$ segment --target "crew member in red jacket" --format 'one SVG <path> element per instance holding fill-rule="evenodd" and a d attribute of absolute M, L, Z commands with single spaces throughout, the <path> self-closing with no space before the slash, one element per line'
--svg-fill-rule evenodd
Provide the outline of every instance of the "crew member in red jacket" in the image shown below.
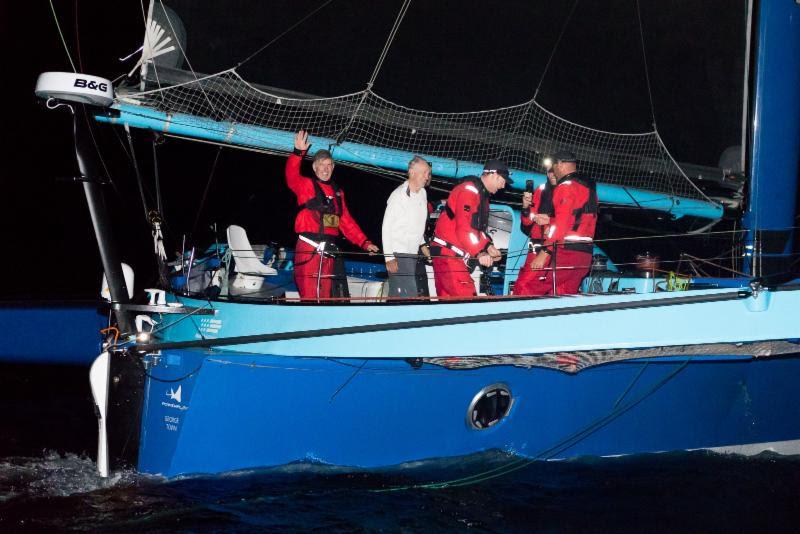
<path fill-rule="evenodd" d="M 314 178 L 303 176 L 300 172 L 301 161 L 311 146 L 306 132 L 302 130 L 295 135 L 294 151 L 287 161 L 285 173 L 288 186 L 295 193 L 300 210 L 295 219 L 295 230 L 298 234 L 298 240 L 295 248 L 294 277 L 301 298 L 348 297 L 344 266 L 336 242 L 341 233 L 351 242 L 364 250 L 373 253 L 379 250 L 365 235 L 348 211 L 344 193 L 331 178 L 334 166 L 331 153 L 326 150 L 318 150 L 313 157 Z M 339 268 L 334 269 L 338 261 Z"/>
<path fill-rule="evenodd" d="M 544 242 L 540 252 L 526 268 L 533 270 L 533 279 L 528 286 L 530 295 L 542 295 L 553 294 L 554 284 L 556 294 L 561 295 L 577 294 L 582 280 L 588 272 L 591 266 L 598 203 L 595 182 L 577 171 L 576 157 L 571 151 L 561 150 L 552 155 L 552 168 L 557 180 L 557 185 L 553 193 L 554 216 L 550 218 L 549 225 L 544 235 Z M 555 256 L 555 262 L 551 259 Z"/>
<path fill-rule="evenodd" d="M 530 250 L 520 271 L 513 290 L 513 295 L 532 295 L 536 288 L 535 279 L 538 277 L 530 267 L 540 250 L 544 242 L 544 237 L 547 232 L 551 217 L 554 217 L 553 194 L 557 181 L 551 166 L 546 171 L 546 181 L 532 193 L 528 192 L 523 193 L 521 217 L 521 230 L 530 237 L 529 244 Z"/>
<path fill-rule="evenodd" d="M 486 164 L 480 177 L 473 176 L 467 177 L 451 191 L 444 209 L 437 222 L 434 237 L 431 243 L 431 250 L 437 295 L 444 297 L 468 297 L 477 295 L 471 275 L 472 265 L 468 266 L 473 258 L 481 265 L 488 268 L 495 262 L 500 261 L 500 254 L 486 233 L 489 213 L 489 197 L 512 182 L 507 165 L 500 160 L 490 160 Z"/>

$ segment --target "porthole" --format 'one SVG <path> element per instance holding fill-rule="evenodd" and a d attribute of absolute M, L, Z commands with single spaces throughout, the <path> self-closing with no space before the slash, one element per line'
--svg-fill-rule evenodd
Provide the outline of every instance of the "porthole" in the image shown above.
<path fill-rule="evenodd" d="M 501 383 L 497 383 L 485 387 L 476 394 L 469 406 L 467 413 L 467 423 L 472 428 L 480 430 L 488 428 L 495 425 L 508 415 L 513 403 L 513 398 L 510 390 L 507 385 Z"/>

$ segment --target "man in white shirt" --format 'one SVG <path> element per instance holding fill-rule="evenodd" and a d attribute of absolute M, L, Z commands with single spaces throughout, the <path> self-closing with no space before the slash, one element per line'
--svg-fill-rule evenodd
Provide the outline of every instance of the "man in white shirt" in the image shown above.
<path fill-rule="evenodd" d="M 419 258 L 420 246 L 425 244 L 424 234 L 428 213 L 427 195 L 425 188 L 431 180 L 431 166 L 425 159 L 419 156 L 414 156 L 408 166 L 408 179 L 392 192 L 387 202 L 382 228 L 382 240 L 389 280 L 390 297 L 415 297 L 428 294 L 427 281 L 424 265 Z"/>

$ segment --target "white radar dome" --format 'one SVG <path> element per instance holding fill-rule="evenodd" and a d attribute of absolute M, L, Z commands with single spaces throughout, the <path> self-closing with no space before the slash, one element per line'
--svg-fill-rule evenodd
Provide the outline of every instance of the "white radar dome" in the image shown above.
<path fill-rule="evenodd" d="M 35 92 L 38 97 L 45 99 L 53 98 L 58 100 L 82 103 L 102 107 L 108 107 L 114 100 L 112 82 L 104 78 L 80 73 L 54 72 L 44 72 L 38 77 Z"/>

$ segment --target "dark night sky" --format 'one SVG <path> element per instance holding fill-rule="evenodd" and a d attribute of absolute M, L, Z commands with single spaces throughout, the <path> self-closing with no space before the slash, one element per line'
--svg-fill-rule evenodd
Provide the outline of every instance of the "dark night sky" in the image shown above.
<path fill-rule="evenodd" d="M 37 74 L 50 70 L 71 70 L 47 2 L 2 2 L 0 17 L 7 61 L 3 87 L 7 111 L 3 207 L 7 247 L 6 264 L 15 282 L 3 284 L 0 297 L 92 296 L 99 286 L 100 264 L 81 187 L 55 179 L 75 174 L 69 114 L 44 110 L 32 94 Z M 572 4 L 562 0 L 487 2 L 483 1 L 413 2 L 373 88 L 380 95 L 407 106 L 436 111 L 466 111 L 511 105 L 530 100 Z M 744 52 L 744 1 L 641 0 L 641 11 L 657 126 L 666 144 L 677 160 L 714 166 L 726 146 L 739 144 Z M 649 129 L 651 120 L 634 0 L 582 0 L 574 13 L 539 92 L 538 103 L 567 119 L 600 129 L 633 132 Z M 365 86 L 402 1 L 352 2 L 337 0 L 263 52 L 242 69 L 244 77 L 260 83 L 327 96 L 357 91 Z M 293 199 L 281 181 L 283 159 L 224 149 L 201 220 L 244 224 L 256 242 L 270 239 L 290 243 Z M 210 4 L 224 6 L 220 15 L 190 27 L 187 53 L 196 70 L 209 72 L 231 66 L 319 5 L 320 1 L 274 0 L 267 14 L 256 16 L 251 7 L 265 2 L 234 0 Z M 70 51 L 83 72 L 114 78 L 131 67 L 116 60 L 141 46 L 143 22 L 139 2 L 102 3 L 53 0 Z M 158 149 L 173 247 L 182 233 L 189 232 L 217 149 L 171 140 Z M 118 237 L 126 248 L 122 256 L 140 272 L 137 288 L 150 276 L 149 241 L 131 167 L 114 134 L 105 126 L 104 154 L 118 190 L 109 190 Z M 338 168 L 338 180 L 348 192 L 352 211 L 370 236 L 377 240 L 384 203 L 394 184 L 366 174 Z M 140 135 L 135 146 L 140 157 L 148 155 L 150 147 Z M 230 51 L 217 65 L 206 56 Z M 142 168 L 147 180 L 153 173 L 148 156 Z M 243 21 L 253 29 L 248 33 L 236 29 Z M 203 224 L 197 240 L 209 239 Z M 24 272 L 29 284 L 16 283 Z"/>

